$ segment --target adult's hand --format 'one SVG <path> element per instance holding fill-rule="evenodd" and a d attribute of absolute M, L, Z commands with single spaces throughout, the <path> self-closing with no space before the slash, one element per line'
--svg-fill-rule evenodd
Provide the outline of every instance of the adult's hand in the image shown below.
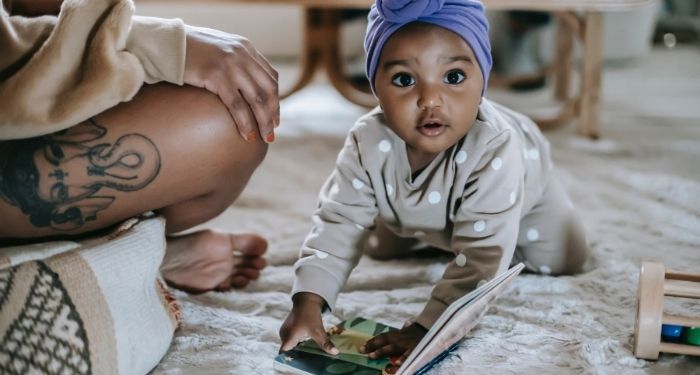
<path fill-rule="evenodd" d="M 267 61 L 246 38 L 216 30 L 190 26 L 186 26 L 186 59 L 184 77 L 184 83 L 203 88 L 219 96 L 228 109 L 242 137 L 248 141 L 253 141 L 258 133 L 267 143 L 274 142 L 274 128 L 279 125 L 279 109 L 278 74 Z"/>

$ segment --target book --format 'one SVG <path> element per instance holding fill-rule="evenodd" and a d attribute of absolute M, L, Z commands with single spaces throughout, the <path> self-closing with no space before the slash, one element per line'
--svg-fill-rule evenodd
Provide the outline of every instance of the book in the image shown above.
<path fill-rule="evenodd" d="M 365 354 L 359 353 L 359 349 L 369 338 L 397 329 L 381 323 L 360 317 L 346 320 L 328 330 L 330 339 L 340 352 L 336 357 L 326 353 L 311 340 L 304 341 L 291 350 L 280 354 L 274 358 L 274 367 L 276 371 L 291 374 L 328 375 L 349 374 L 371 375 L 394 374 L 423 374 L 455 350 L 467 333 L 477 325 L 495 299 L 502 293 L 505 288 L 525 267 L 520 263 L 450 304 L 398 369 L 391 365 L 388 358 L 371 359 Z"/>

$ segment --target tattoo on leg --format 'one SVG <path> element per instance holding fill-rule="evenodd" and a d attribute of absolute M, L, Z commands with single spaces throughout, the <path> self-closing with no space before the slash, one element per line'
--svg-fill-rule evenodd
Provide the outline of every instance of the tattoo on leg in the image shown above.
<path fill-rule="evenodd" d="M 10 204 L 19 207 L 23 213 L 29 216 L 32 224 L 37 227 L 49 227 L 65 231 L 80 228 L 85 222 L 96 220 L 98 212 L 108 207 L 115 199 L 114 190 L 127 192 L 142 189 L 153 181 L 159 173 L 161 164 L 159 151 L 151 140 L 140 134 L 127 134 L 122 136 L 113 144 L 103 143 L 107 130 L 91 118 L 86 122 L 55 134 L 24 140 L 0 142 L 0 197 Z"/>

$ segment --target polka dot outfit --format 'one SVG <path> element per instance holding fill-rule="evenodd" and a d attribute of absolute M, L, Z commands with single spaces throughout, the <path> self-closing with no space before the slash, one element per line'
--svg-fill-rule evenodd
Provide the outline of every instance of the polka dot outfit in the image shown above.
<path fill-rule="evenodd" d="M 363 253 L 379 259 L 387 259 L 406 253 L 422 244 L 452 252 L 455 256 L 434 288 L 430 299 L 415 321 L 429 328 L 451 302 L 507 269 L 512 262 L 523 261 L 531 271 L 549 275 L 565 273 L 570 262 L 569 249 L 574 248 L 585 257 L 587 251 L 582 229 L 563 188 L 552 171 L 548 141 L 528 118 L 483 98 L 477 119 L 468 134 L 449 149 L 442 152 L 417 175 L 411 175 L 405 144 L 384 122 L 384 116 L 379 108 L 360 118 L 348 135 L 333 172 L 319 194 L 319 207 L 313 217 L 313 227 L 302 247 L 301 257 L 295 265 L 296 278 L 292 293 L 313 292 L 324 298 L 332 310 L 339 292 Z"/>

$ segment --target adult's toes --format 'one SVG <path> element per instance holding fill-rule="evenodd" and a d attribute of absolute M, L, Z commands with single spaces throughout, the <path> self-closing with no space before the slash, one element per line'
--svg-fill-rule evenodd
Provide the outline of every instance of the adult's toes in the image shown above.
<path fill-rule="evenodd" d="M 247 256 L 259 256 L 263 254 L 267 251 L 268 243 L 264 238 L 256 234 L 242 234 L 238 235 L 230 235 L 231 242 L 234 252 L 240 253 L 240 255 Z"/>
<path fill-rule="evenodd" d="M 242 257 L 236 257 L 236 267 L 243 268 L 252 268 L 260 270 L 264 268 L 267 264 L 266 259 L 259 256 L 252 257 L 248 256 Z"/>

